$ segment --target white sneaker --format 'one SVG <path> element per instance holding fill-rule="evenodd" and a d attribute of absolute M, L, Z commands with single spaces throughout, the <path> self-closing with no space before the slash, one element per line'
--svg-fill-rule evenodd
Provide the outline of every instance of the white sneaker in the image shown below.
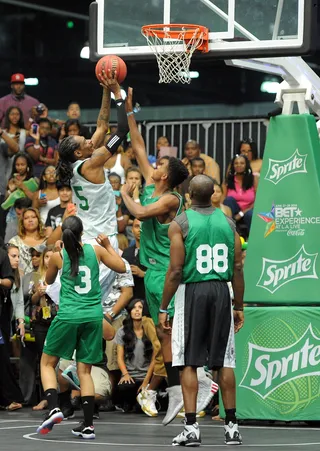
<path fill-rule="evenodd" d="M 238 424 L 235 424 L 231 422 L 228 423 L 228 424 L 224 426 L 225 434 L 225 443 L 228 445 L 241 445 L 242 443 L 242 438 L 240 434 Z"/>
<path fill-rule="evenodd" d="M 142 390 L 138 395 L 136 399 L 144 413 L 149 416 L 152 417 L 156 417 L 158 414 L 158 412 L 155 405 L 157 396 L 157 392 L 153 390 Z"/>
<path fill-rule="evenodd" d="M 197 447 L 201 445 L 201 437 L 198 423 L 194 423 L 193 425 L 185 425 L 184 428 L 183 432 L 178 435 L 174 438 L 172 442 L 172 446 L 180 446 Z"/>
<path fill-rule="evenodd" d="M 170 423 L 177 415 L 182 408 L 184 403 L 183 400 L 182 390 L 181 385 L 177 385 L 172 387 L 168 387 L 166 390 L 168 394 L 169 401 L 168 402 L 168 409 L 165 417 L 162 422 L 163 425 L 166 425 Z"/>
<path fill-rule="evenodd" d="M 199 412 L 204 410 L 210 402 L 216 392 L 218 391 L 219 387 L 216 383 L 209 379 L 202 368 L 198 370 L 198 389 L 197 406 L 196 411 Z"/>
<path fill-rule="evenodd" d="M 76 390 L 80 390 L 80 384 L 79 377 L 78 377 L 76 365 L 70 364 L 62 373 L 62 377 L 68 381 Z"/>

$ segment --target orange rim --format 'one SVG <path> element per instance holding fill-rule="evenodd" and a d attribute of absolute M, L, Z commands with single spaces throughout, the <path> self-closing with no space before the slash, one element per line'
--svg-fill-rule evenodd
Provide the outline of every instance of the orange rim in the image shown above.
<path fill-rule="evenodd" d="M 205 53 L 209 51 L 209 29 L 205 26 L 193 24 L 152 24 L 143 26 L 141 30 L 143 35 L 147 37 L 156 35 L 159 39 L 168 38 L 177 39 L 181 36 L 181 32 L 184 32 L 183 40 L 188 43 L 194 36 L 196 30 L 198 37 L 202 32 L 202 41 L 196 49 Z"/>

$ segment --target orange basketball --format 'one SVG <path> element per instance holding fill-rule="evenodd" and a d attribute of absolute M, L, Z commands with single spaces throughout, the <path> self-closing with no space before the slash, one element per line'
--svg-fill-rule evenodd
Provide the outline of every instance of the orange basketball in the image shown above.
<path fill-rule="evenodd" d="M 122 59 L 115 55 L 108 55 L 101 58 L 97 63 L 95 69 L 95 73 L 99 82 L 100 78 L 99 76 L 102 72 L 103 69 L 107 75 L 109 68 L 112 72 L 117 71 L 117 79 L 119 84 L 125 80 L 127 73 L 127 67 L 125 63 Z"/>

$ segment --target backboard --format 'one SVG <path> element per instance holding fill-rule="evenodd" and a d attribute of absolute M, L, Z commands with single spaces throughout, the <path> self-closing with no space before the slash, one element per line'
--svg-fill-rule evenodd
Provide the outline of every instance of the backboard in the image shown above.
<path fill-rule="evenodd" d="M 141 33 L 141 26 L 151 24 L 183 23 L 204 25 L 210 29 L 209 53 L 199 57 L 211 57 L 219 59 L 302 55 L 310 53 L 314 50 L 317 12 L 317 6 L 315 0 L 97 0 L 90 5 L 90 57 L 94 60 L 104 55 L 115 54 L 121 57 L 142 60 L 154 56 Z"/>

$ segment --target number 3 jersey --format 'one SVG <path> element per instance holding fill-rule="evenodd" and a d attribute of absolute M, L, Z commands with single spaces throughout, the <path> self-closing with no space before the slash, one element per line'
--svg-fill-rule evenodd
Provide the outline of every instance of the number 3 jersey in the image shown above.
<path fill-rule="evenodd" d="M 105 182 L 102 184 L 95 184 L 85 179 L 81 174 L 81 167 L 85 160 L 80 160 L 72 164 L 73 170 L 73 177 L 71 180 L 71 186 L 73 193 L 73 201 L 77 207 L 77 215 L 83 222 L 84 233 L 82 237 L 83 241 L 89 240 L 96 237 L 101 233 L 105 234 L 109 236 L 117 233 L 116 206 L 115 197 L 110 183 L 107 176 L 107 172 L 105 170 Z"/>
<path fill-rule="evenodd" d="M 71 261 L 65 249 L 62 250 L 63 262 L 60 278 L 61 282 L 60 298 L 59 309 L 57 315 L 60 320 L 74 323 L 95 321 L 103 318 L 103 314 L 101 302 L 101 290 L 99 280 L 99 265 L 95 251 L 93 246 L 89 244 L 83 244 L 83 253 L 79 259 L 79 271 L 77 277 L 71 277 Z"/>
<path fill-rule="evenodd" d="M 194 207 L 187 210 L 174 219 L 181 227 L 184 239 L 185 251 L 185 261 L 183 269 L 182 283 L 187 283 L 202 282 L 211 280 L 230 281 L 233 275 L 234 257 L 234 240 L 235 226 L 232 220 L 226 217 L 222 211 L 213 207 L 201 208 Z"/>

